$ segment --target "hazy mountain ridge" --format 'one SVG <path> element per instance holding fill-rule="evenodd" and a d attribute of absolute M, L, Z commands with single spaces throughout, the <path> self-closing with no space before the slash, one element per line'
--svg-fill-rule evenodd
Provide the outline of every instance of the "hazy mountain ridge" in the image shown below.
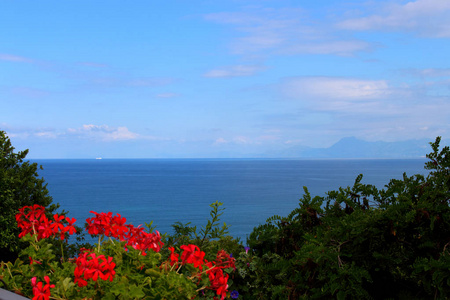
<path fill-rule="evenodd" d="M 371 142 L 358 139 L 354 137 L 343 138 L 333 145 L 327 148 L 316 148 L 292 147 L 279 154 L 283 157 L 312 158 L 400 158 L 419 158 L 423 157 L 431 151 L 430 142 L 435 141 L 427 139 L 410 140 L 395 142 L 389 142 L 379 141 Z M 444 139 L 440 145 L 448 145 Z"/>

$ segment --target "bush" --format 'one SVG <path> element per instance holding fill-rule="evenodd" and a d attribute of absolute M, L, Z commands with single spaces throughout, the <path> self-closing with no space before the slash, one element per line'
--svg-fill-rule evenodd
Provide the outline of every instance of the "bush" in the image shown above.
<path fill-rule="evenodd" d="M 168 247 L 168 255 L 163 256 L 160 252 L 164 244 L 158 231 L 148 232 L 144 228 L 126 224 L 126 219 L 119 214 L 115 216 L 110 213 L 94 213 L 95 217 L 87 219 L 86 229 L 90 235 L 98 236 L 98 243 L 94 248 L 80 248 L 77 257 L 67 257 L 63 247 L 60 260 L 56 254 L 59 250 L 51 240 L 58 239 L 64 240 L 70 235 L 76 232 L 74 225 L 75 220 L 55 213 L 51 219 L 47 218 L 44 207 L 37 205 L 21 207 L 15 218 L 20 229 L 20 237 L 30 245 L 20 252 L 20 258 L 13 262 L 1 262 L 0 277 L 7 288 L 19 294 L 43 300 L 54 299 L 191 299 L 195 297 L 211 299 L 217 297 L 223 300 L 229 293 L 228 288 L 233 282 L 228 278 L 235 269 L 234 258 L 223 250 L 207 254 L 194 244 L 181 245 L 174 247 Z M 213 257 L 212 261 L 206 257 Z"/>
<path fill-rule="evenodd" d="M 55 205 L 51 205 L 52 199 L 49 195 L 44 179 L 38 177 L 38 167 L 43 168 L 35 163 L 23 162 L 29 150 L 15 152 L 10 140 L 4 131 L 0 131 L 0 229 L 0 256 L 3 261 L 14 260 L 17 256 L 21 248 L 26 247 L 20 241 L 18 237 L 19 231 L 14 217 L 20 207 L 37 204 L 47 207 L 49 212 L 53 211 L 58 207 Z"/>
<path fill-rule="evenodd" d="M 239 290 L 246 293 L 243 299 L 327 299 L 331 298 L 346 299 L 427 299 L 431 298 L 444 299 L 450 294 L 450 152 L 448 146 L 439 150 L 440 138 L 431 144 L 433 152 L 426 156 L 430 160 L 425 166 L 430 172 L 428 176 L 416 175 L 408 178 L 405 173 L 402 180 L 391 180 L 381 191 L 371 185 L 361 184 L 362 174 L 357 177 L 353 186 L 328 192 L 325 197 L 311 197 L 307 189 L 297 208 L 286 217 L 274 216 L 264 224 L 255 228 L 247 241 L 251 251 L 240 256 L 237 260 L 239 279 L 235 281 Z"/>

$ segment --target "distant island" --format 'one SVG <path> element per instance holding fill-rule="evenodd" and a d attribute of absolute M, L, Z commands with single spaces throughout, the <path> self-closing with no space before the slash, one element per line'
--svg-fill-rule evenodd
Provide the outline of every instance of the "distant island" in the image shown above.
<path fill-rule="evenodd" d="M 274 157 L 276 156 L 286 158 L 395 158 L 399 159 L 404 158 L 424 158 L 429 148 L 429 139 L 423 139 L 394 142 L 386 142 L 382 141 L 370 142 L 358 139 L 354 137 L 347 137 L 343 138 L 333 145 L 327 148 L 313 148 L 301 146 L 291 147 L 277 153 L 268 153 L 268 156 Z"/>

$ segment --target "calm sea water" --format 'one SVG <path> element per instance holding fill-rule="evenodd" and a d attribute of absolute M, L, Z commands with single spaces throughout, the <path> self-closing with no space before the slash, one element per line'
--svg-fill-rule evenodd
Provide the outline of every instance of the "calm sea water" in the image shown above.
<path fill-rule="evenodd" d="M 102 160 L 35 160 L 45 168 L 38 173 L 46 180 L 53 201 L 69 212 L 69 216 L 77 218 L 77 224 L 81 226 L 85 219 L 92 216 L 88 211 L 120 213 L 131 223 L 137 225 L 152 221 L 160 232 L 172 232 L 172 224 L 179 221 L 199 226 L 205 225 L 209 216 L 210 204 L 216 201 L 222 202 L 225 209 L 221 221 L 231 225 L 230 232 L 233 236 L 245 239 L 255 226 L 264 223 L 266 219 L 275 214 L 283 216 L 296 208 L 303 193 L 303 186 L 307 186 L 312 195 L 323 195 L 330 190 L 337 189 L 341 186 L 351 186 L 359 173 L 364 174 L 363 183 L 373 184 L 382 189 L 393 178 L 401 179 L 404 171 L 409 176 L 416 174 L 427 174 L 423 167 L 426 159 L 404 160 L 273 160 L 173 159 L 130 159 L 122 160 L 104 159 Z"/>

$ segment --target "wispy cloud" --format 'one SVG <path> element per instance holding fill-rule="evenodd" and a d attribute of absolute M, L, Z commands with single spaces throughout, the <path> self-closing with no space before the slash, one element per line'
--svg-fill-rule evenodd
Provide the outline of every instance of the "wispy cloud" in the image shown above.
<path fill-rule="evenodd" d="M 158 141 L 166 141 L 171 140 L 168 138 L 141 134 L 130 131 L 127 127 L 123 126 L 116 127 L 107 125 L 86 124 L 81 127 L 77 128 L 69 128 L 65 134 L 93 140 L 106 142 L 123 141 L 137 140 Z"/>
<path fill-rule="evenodd" d="M 157 94 L 156 97 L 159 98 L 172 98 L 180 96 L 180 94 L 176 93 L 159 93 L 161 94 Z"/>
<path fill-rule="evenodd" d="M 350 18 L 338 23 L 337 27 L 341 29 L 355 30 L 359 31 L 374 30 L 407 31 L 414 32 L 422 36 L 431 37 L 446 38 L 450 38 L 450 1 L 442 0 L 418 0 L 408 2 L 404 4 L 396 4 L 380 2 L 377 8 L 379 12 L 369 14 L 365 16 Z"/>
<path fill-rule="evenodd" d="M 280 89 L 285 98 L 291 100 L 285 104 L 295 107 L 292 112 L 297 115 L 296 119 L 286 120 L 285 124 L 302 124 L 307 128 L 312 128 L 316 135 L 341 136 L 351 135 L 373 140 L 415 139 L 445 134 L 448 129 L 448 111 L 450 111 L 450 92 L 448 91 L 449 81 L 441 80 L 441 75 L 446 75 L 446 71 L 442 69 L 435 70 L 416 70 L 420 73 L 426 73 L 430 77 L 439 79 L 424 82 L 408 80 L 408 84 L 400 82 L 394 83 L 388 80 L 372 80 L 356 78 L 336 77 L 298 77 L 288 78 L 280 85 Z M 320 124 L 307 117 L 319 113 Z M 307 125 L 315 124 L 314 128 Z"/>
<path fill-rule="evenodd" d="M 214 142 L 213 145 L 215 145 L 215 146 L 229 143 L 229 141 L 228 141 L 222 137 L 217 138 Z"/>
<path fill-rule="evenodd" d="M 60 129 L 50 128 L 38 128 L 16 127 L 9 126 L 5 123 L 1 123 L 1 127 L 8 132 L 9 136 L 26 139 L 30 138 L 49 139 L 84 139 L 99 142 L 132 141 L 131 140 L 164 141 L 171 140 L 168 138 L 141 134 L 130 131 L 126 126 L 120 126 L 116 127 L 103 124 L 104 125 L 85 124 L 77 128 Z"/>
<path fill-rule="evenodd" d="M 142 78 L 136 78 L 132 79 L 112 76 L 110 77 L 95 77 L 87 79 L 87 85 L 99 87 L 155 87 L 167 85 L 173 82 L 175 80 L 172 78 L 162 78 L 158 77 Z"/>
<path fill-rule="evenodd" d="M 336 40 L 320 41 L 311 43 L 307 43 L 294 45 L 285 49 L 284 52 L 288 54 L 308 53 L 309 54 L 329 54 L 341 56 L 351 56 L 355 53 L 359 51 L 366 51 L 375 47 L 375 46 L 368 43 L 364 41 L 360 40 L 352 39 L 354 40 Z"/>
<path fill-rule="evenodd" d="M 31 98 L 41 98 L 46 96 L 50 94 L 48 91 L 41 89 L 26 87 L 14 87 L 10 89 L 10 92 L 15 95 L 22 97 Z"/>
<path fill-rule="evenodd" d="M 214 146 L 218 146 L 241 145 L 258 145 L 272 143 L 276 141 L 280 140 L 280 136 L 273 134 L 267 134 L 263 135 L 257 135 L 253 136 L 241 135 L 235 135 L 228 138 L 220 137 L 215 139 L 212 145 Z"/>
<path fill-rule="evenodd" d="M 69 134 L 81 136 L 102 141 L 110 141 L 133 140 L 139 138 L 139 134 L 131 132 L 127 127 L 111 127 L 107 125 L 98 125 L 88 124 L 81 127 L 82 128 L 72 129 L 68 129 Z"/>
<path fill-rule="evenodd" d="M 266 69 L 264 66 L 252 65 L 238 65 L 234 66 L 231 66 L 223 68 L 211 70 L 205 73 L 204 76 L 205 77 L 217 78 L 222 77 L 234 77 L 251 76 Z"/>
<path fill-rule="evenodd" d="M 94 62 L 79 62 L 78 65 L 86 67 L 97 68 L 105 68 L 109 66 L 106 64 Z"/>
<path fill-rule="evenodd" d="M 346 99 L 350 100 L 361 99 L 370 99 L 379 98 L 387 95 L 391 92 L 386 81 L 384 80 L 366 80 L 349 78 L 333 77 L 300 77 L 296 78 L 291 78 L 286 81 L 283 87 L 286 94 L 292 97 L 310 97 L 332 99 Z"/>
<path fill-rule="evenodd" d="M 36 138 L 51 139 L 55 139 L 65 134 L 60 132 L 53 128 L 38 128 L 40 127 L 34 128 L 22 127 L 10 126 L 6 123 L 0 124 L 1 128 L 7 132 L 9 137 L 14 138 L 26 139 L 35 137 Z"/>
<path fill-rule="evenodd" d="M 423 69 L 407 69 L 402 71 L 404 74 L 416 76 L 424 78 L 431 78 L 446 77 L 450 77 L 450 68 L 427 68 Z"/>
<path fill-rule="evenodd" d="M 151 78 L 141 78 L 124 81 L 124 85 L 130 86 L 133 87 L 149 87 L 162 86 L 167 85 L 173 82 L 174 82 L 174 78 L 153 77 L 149 77 Z"/>
<path fill-rule="evenodd" d="M 31 58 L 10 54 L 0 53 L 0 61 L 16 62 L 21 63 L 29 63 L 40 70 L 48 73 L 52 73 L 64 79 L 69 79 L 71 83 L 80 86 L 79 89 L 94 89 L 129 88 L 134 88 L 157 87 L 168 85 L 173 83 L 177 80 L 171 77 L 153 76 L 142 77 L 132 74 L 128 74 L 109 65 L 96 62 L 81 62 L 70 64 L 64 64 L 57 62 L 43 60 Z M 21 87 L 17 87 L 17 92 L 27 93 L 26 86 L 20 91 Z M 28 88 L 28 94 L 32 93 L 33 88 Z M 38 90 L 34 89 L 34 94 L 38 95 Z"/>
<path fill-rule="evenodd" d="M 245 136 L 237 136 L 233 138 L 232 141 L 237 144 L 250 144 L 252 142 L 251 139 Z"/>
<path fill-rule="evenodd" d="M 213 22 L 225 24 L 231 26 L 242 35 L 231 42 L 231 51 L 237 54 L 248 54 L 252 55 L 257 54 L 269 55 L 278 54 L 286 55 L 303 54 L 328 54 L 344 56 L 352 55 L 359 51 L 370 51 L 374 46 L 366 42 L 352 37 L 346 36 L 338 35 L 329 24 L 319 25 L 310 20 L 307 14 L 304 10 L 297 8 L 282 8 L 278 9 L 270 8 L 252 8 L 244 11 L 234 12 L 224 12 L 205 15 L 205 19 Z"/>
<path fill-rule="evenodd" d="M 33 62 L 33 60 L 22 56 L 14 55 L 10 54 L 0 53 L 0 60 L 12 62 L 23 62 L 28 63 Z"/>
<path fill-rule="evenodd" d="M 58 137 L 59 136 L 56 132 L 52 131 L 40 131 L 33 134 L 37 137 L 48 138 L 54 139 Z"/>
<path fill-rule="evenodd" d="M 394 85 L 386 80 L 371 80 L 355 78 L 335 77 L 296 77 L 285 79 L 280 86 L 281 93 L 287 98 L 296 101 L 300 107 L 308 110 L 312 113 L 317 112 L 325 112 L 334 115 L 339 114 L 348 116 L 352 114 L 357 115 L 363 115 L 370 118 L 384 117 L 388 116 L 393 117 L 404 113 L 410 109 L 416 109 L 421 101 L 417 100 L 426 94 L 422 86 L 414 85 L 409 86 L 405 84 L 401 86 Z"/>

